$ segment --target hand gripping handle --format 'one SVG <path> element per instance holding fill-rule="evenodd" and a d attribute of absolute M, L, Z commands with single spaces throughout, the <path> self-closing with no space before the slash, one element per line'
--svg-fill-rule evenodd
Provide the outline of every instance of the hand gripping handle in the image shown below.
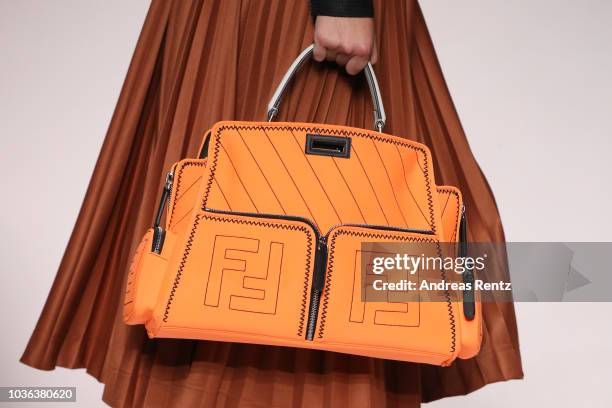
<path fill-rule="evenodd" d="M 314 47 L 314 43 L 302 51 L 298 57 L 293 62 L 277 87 L 268 105 L 268 121 L 272 121 L 278 113 L 282 98 L 291 80 L 304 64 L 312 55 Z M 380 132 L 383 130 L 386 122 L 386 116 L 378 83 L 372 65 L 368 61 L 364 71 L 371 95 L 374 108 L 374 128 Z"/>

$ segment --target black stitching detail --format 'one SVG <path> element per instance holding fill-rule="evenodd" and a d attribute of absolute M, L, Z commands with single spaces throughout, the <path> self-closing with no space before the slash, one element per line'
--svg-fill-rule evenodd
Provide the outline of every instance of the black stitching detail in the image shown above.
<path fill-rule="evenodd" d="M 167 302 L 164 313 L 163 317 L 163 321 L 167 322 L 168 317 L 169 309 L 174 298 L 175 293 L 178 287 L 182 273 L 184 269 L 187 258 L 190 254 L 195 233 L 200 221 L 200 217 L 198 214 L 195 218 L 195 220 L 187 241 L 185 250 L 181 259 L 179 267 Z"/>
<path fill-rule="evenodd" d="M 386 233 L 370 233 L 361 231 L 347 230 L 337 230 L 331 237 L 329 244 L 329 260 L 326 277 L 325 288 L 323 295 L 323 303 L 319 328 L 318 338 L 323 338 L 327 311 L 328 299 L 328 293 L 331 283 L 333 269 L 335 242 L 337 237 L 341 235 L 352 235 L 357 237 L 379 239 L 390 238 L 398 239 L 399 241 L 424 242 L 436 243 L 438 255 L 442 256 L 439 241 L 427 238 L 423 238 L 400 235 L 394 235 Z M 447 308 L 451 330 L 451 345 L 450 352 L 454 354 L 456 347 L 456 324 L 454 315 L 452 310 L 452 306 L 450 296 L 446 290 L 445 295 L 447 303 Z M 444 280 L 446 275 L 442 272 Z"/>
<path fill-rule="evenodd" d="M 202 210 L 206 209 L 206 204 L 216 169 L 217 163 L 221 132 L 226 129 L 264 130 L 267 128 L 273 128 L 279 130 L 287 130 L 291 131 L 296 130 L 306 132 L 328 134 L 342 136 L 350 136 L 363 137 L 386 143 L 390 143 L 394 145 L 399 145 L 409 149 L 423 153 L 424 159 L 424 175 L 426 180 L 428 207 L 429 207 L 431 228 L 435 235 L 437 235 L 437 230 L 435 224 L 433 200 L 431 182 L 428 167 L 428 156 L 423 148 L 418 147 L 404 141 L 396 140 L 390 140 L 381 136 L 357 132 L 349 130 L 314 127 L 259 125 L 223 125 L 218 128 L 216 135 L 213 154 L 213 162 L 210 168 L 210 173 L 202 203 Z M 452 333 L 451 353 L 455 351 L 456 345 L 455 321 L 449 291 L 445 290 L 445 297 L 447 301 L 450 322 Z M 446 280 L 446 272 L 442 269 L 441 274 L 443 279 Z M 438 250 L 441 252 L 438 244 Z"/>
<path fill-rule="evenodd" d="M 300 311 L 300 320 L 298 330 L 298 336 L 302 336 L 306 311 L 307 295 L 310 278 L 310 269 L 312 261 L 312 246 L 313 240 L 311 231 L 304 226 L 271 223 L 269 222 L 230 218 L 224 218 L 219 216 L 206 214 L 198 214 L 189 235 L 184 253 L 179 266 L 164 312 L 163 321 L 167 322 L 169 311 L 181 278 L 187 259 L 191 250 L 194 237 L 201 218 L 237 224 L 244 224 L 256 226 L 269 227 L 286 230 L 301 231 L 305 233 L 307 237 L 307 248 L 305 274 L 306 278 L 303 285 L 302 304 Z"/>
<path fill-rule="evenodd" d="M 455 242 L 456 237 L 460 220 L 460 196 L 458 192 L 454 189 L 445 186 L 443 187 L 437 187 L 438 191 L 445 192 L 451 194 L 452 194 L 457 198 L 456 203 L 457 210 L 456 212 L 457 214 L 456 218 L 455 227 L 453 231 L 453 234 L 450 240 L 450 242 Z"/>
<path fill-rule="evenodd" d="M 210 172 L 209 179 L 207 183 L 202 203 L 202 209 L 205 209 L 206 204 L 211 187 L 213 182 L 217 164 L 218 160 L 218 157 L 220 141 L 218 137 L 217 138 L 213 148 L 212 163 L 210 167 Z M 220 134 L 221 127 L 217 132 L 217 135 Z"/>
<path fill-rule="evenodd" d="M 432 230 L 436 236 L 438 235 L 436 229 L 434 216 L 433 197 L 431 189 L 428 167 L 428 156 L 424 154 L 424 171 L 427 187 L 428 205 L 429 205 Z M 452 338 L 451 347 L 451 352 L 455 352 L 456 346 L 456 323 L 454 314 L 452 308 L 451 297 L 449 291 L 445 289 L 444 291 L 444 295 L 447 302 L 447 306 L 449 317 L 449 321 L 451 328 L 451 334 Z M 446 281 L 446 271 L 442 267 L 441 272 L 442 281 Z M 437 248 L 438 256 L 442 258 L 442 252 L 438 241 Z"/>
<path fill-rule="evenodd" d="M 434 214 L 433 197 L 431 190 L 430 179 L 429 181 L 428 159 L 427 155 L 424 155 L 424 168 L 425 166 L 424 174 L 427 186 L 427 197 L 428 205 L 430 212 L 430 222 L 432 231 L 437 235 L 437 231 L 436 230 Z"/>
<path fill-rule="evenodd" d="M 370 233 L 361 231 L 347 230 L 337 230 L 331 237 L 329 241 L 329 259 L 326 277 L 325 288 L 329 288 L 331 284 L 332 273 L 335 253 L 335 248 L 336 238 L 341 235 L 351 235 L 363 238 L 367 238 L 382 239 L 392 237 L 397 238 L 401 241 L 424 242 L 436 242 L 426 238 L 420 238 L 398 235 L 394 235 L 387 233 Z M 324 331 L 326 319 L 328 300 L 328 292 L 326 289 L 323 294 L 323 302 L 321 314 L 321 319 L 319 329 L 318 338 L 322 338 Z"/>
<path fill-rule="evenodd" d="M 178 199 L 183 173 L 188 166 L 204 166 L 207 164 L 201 160 L 199 161 L 189 161 L 183 164 L 178 174 L 175 185 L 172 192 L 174 195 L 172 202 L 172 206 L 168 209 L 170 217 L 167 224 L 171 227 L 174 216 L 174 210 L 176 203 Z"/>
<path fill-rule="evenodd" d="M 263 130 L 271 128 L 276 130 L 295 131 L 326 134 L 340 136 L 364 137 L 385 143 L 390 143 L 394 145 L 399 145 L 409 149 L 423 153 L 425 160 L 425 166 L 427 170 L 427 155 L 425 149 L 413 145 L 406 141 L 394 140 L 390 140 L 384 137 L 367 133 L 362 133 L 350 130 L 321 128 L 316 126 L 310 127 L 297 126 L 251 125 L 224 125 L 217 128 L 213 152 L 213 159 L 210 168 L 210 173 L 202 202 L 201 208 L 206 209 L 206 204 L 211 187 L 217 164 L 221 132 L 227 129 L 258 130 Z M 431 196 L 430 184 L 428 179 L 428 195 Z M 428 171 L 424 171 L 427 180 L 429 176 Z M 433 224 L 433 212 L 431 215 L 432 226 Z"/>
<path fill-rule="evenodd" d="M 310 232 L 306 228 L 307 236 L 307 243 L 306 272 L 306 278 L 304 281 L 302 297 L 302 304 L 300 310 L 300 320 L 297 335 L 301 338 L 303 335 L 305 320 L 307 305 L 308 292 L 310 284 L 310 273 L 312 253 L 312 237 Z"/>

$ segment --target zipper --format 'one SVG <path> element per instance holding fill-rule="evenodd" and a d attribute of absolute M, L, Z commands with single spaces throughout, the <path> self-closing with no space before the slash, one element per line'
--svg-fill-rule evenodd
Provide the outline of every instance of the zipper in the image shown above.
<path fill-rule="evenodd" d="M 245 216 L 248 217 L 258 218 L 279 219 L 302 222 L 307 224 L 314 230 L 317 240 L 321 235 L 321 233 L 317 226 L 309 219 L 301 216 L 285 215 L 262 213 L 243 212 L 233 211 L 221 210 L 209 208 L 205 207 L 204 211 L 213 213 L 229 215 Z"/>
<path fill-rule="evenodd" d="M 350 223 L 344 224 L 336 224 L 329 229 L 326 235 L 327 237 L 335 228 L 342 227 L 356 227 L 388 231 L 402 232 L 417 233 L 419 234 L 434 235 L 434 232 L 431 230 L 420 229 L 403 227 L 394 227 L 386 225 L 374 224 Z"/>
<path fill-rule="evenodd" d="M 221 214 L 243 216 L 257 218 L 278 219 L 302 222 L 310 226 L 315 234 L 316 240 L 316 244 L 314 260 L 314 268 L 313 276 L 306 334 L 306 340 L 313 340 L 320 301 L 325 279 L 325 272 L 327 260 L 327 252 L 326 235 L 323 235 L 317 226 L 309 219 L 304 217 L 289 215 L 284 215 L 261 213 L 239 212 L 204 208 L 206 212 Z"/>
<path fill-rule="evenodd" d="M 166 174 L 165 182 L 154 224 L 154 230 L 151 251 L 160 254 L 162 249 L 165 238 L 165 230 L 160 225 L 164 210 L 170 199 L 172 188 L 175 167 L 173 167 L 171 171 Z"/>
<path fill-rule="evenodd" d="M 336 224 L 329 229 L 326 234 L 322 234 L 319 228 L 310 219 L 299 216 L 261 213 L 241 212 L 204 208 L 206 212 L 229 215 L 243 216 L 257 218 L 278 219 L 302 222 L 310 226 L 315 233 L 316 243 L 310 301 L 307 325 L 305 339 L 311 341 L 313 340 L 317 324 L 318 315 L 321 298 L 324 287 L 327 268 L 328 254 L 328 248 L 327 241 L 330 234 L 335 228 L 342 227 L 357 227 L 371 229 L 390 231 L 418 233 L 421 234 L 434 235 L 434 231 L 428 230 L 417 229 L 402 227 L 392 227 L 384 225 L 370 224 Z"/>
<path fill-rule="evenodd" d="M 461 213 L 459 227 L 459 257 L 463 257 L 467 256 L 467 225 L 465 211 L 465 207 L 463 204 L 461 208 Z"/>
<path fill-rule="evenodd" d="M 165 230 L 162 228 L 158 226 L 159 227 L 154 227 L 154 230 L 152 244 L 152 252 L 159 254 L 161 253 L 165 239 Z"/>
<path fill-rule="evenodd" d="M 174 169 L 166 174 L 165 182 L 157 212 L 155 220 L 154 227 L 159 227 L 164 210 L 167 203 L 169 203 L 170 198 L 171 194 L 174 175 Z"/>
<path fill-rule="evenodd" d="M 306 340 L 313 341 L 317 323 L 321 297 L 325 283 L 325 278 L 327 270 L 328 250 L 327 240 L 331 232 L 338 227 L 357 227 L 371 229 L 388 231 L 405 232 L 433 235 L 433 231 L 427 230 L 415 229 L 403 227 L 391 227 L 386 225 L 368 224 L 348 223 L 346 224 L 337 224 L 331 227 L 326 234 L 318 237 L 314 266 L 314 274 L 311 292 L 311 296 L 306 334 Z"/>
<path fill-rule="evenodd" d="M 315 253 L 314 268 L 310 302 L 306 333 L 306 340 L 313 340 L 317 322 L 321 296 L 324 288 L 328 256 L 327 235 L 318 237 Z"/>
<path fill-rule="evenodd" d="M 463 292 L 463 310 L 465 318 L 469 321 L 473 320 L 476 312 L 475 309 L 474 280 L 473 269 L 467 269 L 463 274 L 463 282 L 470 285 L 470 289 Z M 467 220 L 465 212 L 465 206 L 462 204 L 459 232 L 459 257 L 467 257 L 468 253 L 467 230 Z"/>

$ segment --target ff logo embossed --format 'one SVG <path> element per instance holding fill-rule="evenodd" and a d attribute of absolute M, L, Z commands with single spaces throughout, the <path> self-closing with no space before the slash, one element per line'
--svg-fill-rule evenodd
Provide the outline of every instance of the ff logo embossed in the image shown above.
<path fill-rule="evenodd" d="M 167 231 L 167 237 L 176 237 L 176 245 L 165 239 L 161 246 L 163 258 L 155 251 L 151 257 L 162 261 L 153 264 L 136 261 L 135 268 L 149 273 L 134 273 L 126 292 L 126 303 L 142 305 L 126 315 L 131 323 L 145 321 L 148 337 L 183 338 L 299 347 L 447 366 L 458 356 L 468 358 L 478 352 L 482 336 L 482 316 L 477 301 L 473 320 L 468 320 L 445 290 L 443 301 L 422 303 L 387 297 L 378 302 L 362 299 L 357 290 L 366 281 L 355 268 L 362 242 L 439 242 L 444 239 L 465 242 L 466 234 L 457 235 L 457 222 L 466 226 L 460 192 L 451 186 L 437 189 L 431 152 L 425 145 L 382 132 L 386 117 L 371 64 L 366 75 L 375 104 L 375 131 L 342 126 L 307 123 L 272 123 L 288 80 L 312 51 L 312 45 L 299 54 L 268 105 L 268 122 L 217 122 L 211 129 L 209 139 L 201 147 L 208 152 L 205 164 L 199 160 L 201 171 L 184 171 L 179 164 L 169 172 L 170 205 L 166 209 L 171 223 L 160 225 L 165 205 L 160 205 L 154 226 Z M 130 302 L 134 287 L 151 294 L 141 302 Z M 198 190 L 197 197 L 177 191 Z M 437 279 L 446 279 L 445 270 L 440 270 Z M 156 282 L 153 286 L 150 271 L 156 271 Z M 397 280 L 388 273 L 388 281 Z"/>
<path fill-rule="evenodd" d="M 403 280 L 414 280 L 415 278 L 405 271 L 390 271 L 380 274 L 373 274 L 373 259 L 376 257 L 393 255 L 384 253 L 357 250 L 355 254 L 353 277 L 353 289 L 349 320 L 352 323 L 372 324 L 377 325 L 412 327 L 418 327 L 420 323 L 420 302 L 406 302 L 401 297 L 391 291 L 377 292 L 372 288 L 372 281 L 381 279 L 386 282 L 397 282 Z M 418 282 L 418 273 L 416 278 Z"/>
<path fill-rule="evenodd" d="M 214 240 L 214 246 L 205 293 L 204 305 L 210 307 L 217 307 L 239 311 L 276 315 L 280 281 L 283 263 L 284 243 L 244 237 L 217 235 Z"/>

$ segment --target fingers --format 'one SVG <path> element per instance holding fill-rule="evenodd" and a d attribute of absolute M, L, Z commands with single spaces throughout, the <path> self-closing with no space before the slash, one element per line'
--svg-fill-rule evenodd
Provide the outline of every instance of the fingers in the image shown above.
<path fill-rule="evenodd" d="M 345 67 L 347 72 L 351 75 L 355 75 L 362 71 L 371 59 L 373 54 L 373 43 L 371 44 L 367 42 L 361 42 L 356 44 L 349 44 L 344 49 L 344 54 L 348 56 Z"/>
<path fill-rule="evenodd" d="M 372 65 L 376 64 L 378 60 L 378 52 L 377 47 L 375 42 L 373 45 L 372 52 L 370 57 L 370 61 Z"/>
<path fill-rule="evenodd" d="M 320 62 L 324 60 L 335 62 L 341 66 L 345 66 L 348 73 L 352 75 L 356 75 L 363 70 L 368 62 L 376 63 L 378 55 L 375 45 L 371 48 L 367 46 L 340 46 L 337 48 L 328 48 L 320 44 L 315 43 L 313 54 L 315 60 Z"/>
<path fill-rule="evenodd" d="M 345 67 L 347 72 L 352 75 L 359 73 L 370 60 L 374 64 L 378 58 L 378 53 L 375 44 L 374 23 L 372 18 L 350 18 L 318 16 L 315 23 L 314 41 L 315 45 L 313 53 L 314 59 L 319 62 L 325 60 L 331 61 Z"/>
<path fill-rule="evenodd" d="M 369 60 L 367 57 L 361 56 L 354 56 L 347 62 L 346 67 L 345 66 L 347 72 L 351 75 L 355 75 L 363 70 L 367 64 Z"/>
<path fill-rule="evenodd" d="M 348 55 L 344 54 L 338 54 L 335 61 L 336 61 L 337 64 L 341 66 L 345 66 L 346 65 L 350 58 Z"/>
<path fill-rule="evenodd" d="M 330 48 L 326 49 L 326 60 L 331 61 L 336 61 L 336 59 L 338 55 L 338 51 L 334 49 L 328 49 Z"/>
<path fill-rule="evenodd" d="M 315 41 L 315 45 L 313 51 L 313 57 L 316 61 L 321 62 L 326 58 L 326 51 L 325 47 L 321 45 L 321 43 Z"/>

